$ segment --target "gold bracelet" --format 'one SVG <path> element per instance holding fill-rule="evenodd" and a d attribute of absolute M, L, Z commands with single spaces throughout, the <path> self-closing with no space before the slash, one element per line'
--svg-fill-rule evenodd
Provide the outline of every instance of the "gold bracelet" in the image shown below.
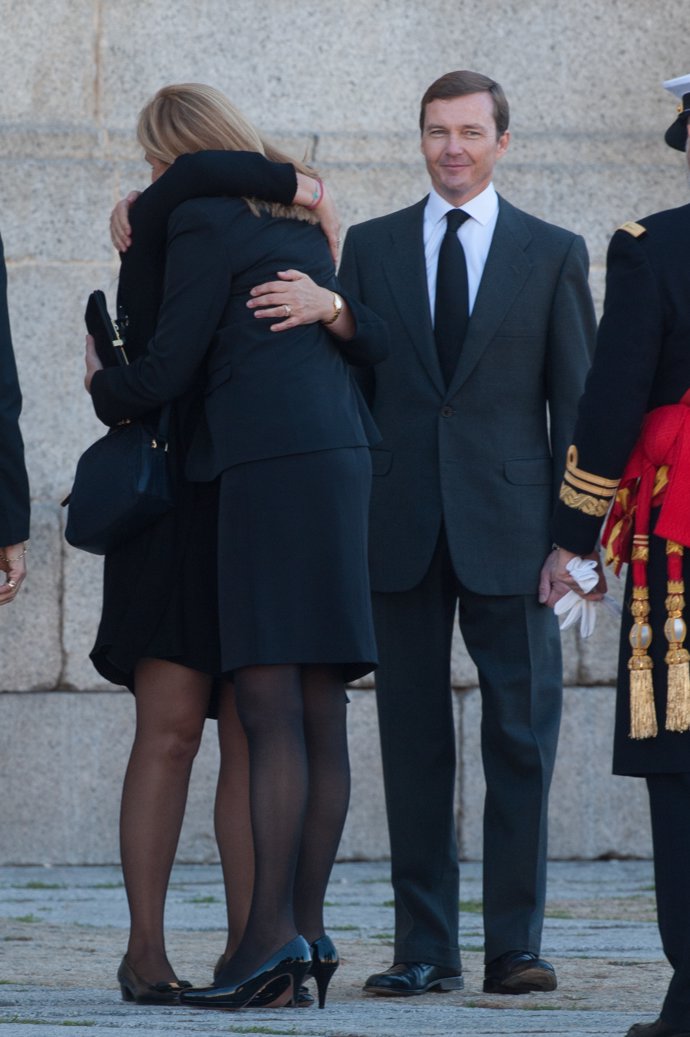
<path fill-rule="evenodd" d="M 327 320 L 322 320 L 321 323 L 324 326 L 328 326 L 334 323 L 341 314 L 344 306 L 343 298 L 337 293 L 333 291 L 333 315 Z"/>
<path fill-rule="evenodd" d="M 0 560 L 10 563 L 15 562 L 19 560 L 25 556 L 28 550 L 29 546 L 29 541 L 25 541 L 23 545 L 23 549 L 19 555 L 10 557 L 4 551 L 0 551 Z"/>

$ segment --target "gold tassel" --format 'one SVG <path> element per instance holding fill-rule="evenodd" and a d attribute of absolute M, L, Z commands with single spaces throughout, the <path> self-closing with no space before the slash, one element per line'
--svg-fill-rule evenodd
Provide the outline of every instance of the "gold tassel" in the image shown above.
<path fill-rule="evenodd" d="M 656 716 L 652 675 L 653 663 L 647 652 L 652 640 L 651 626 L 646 622 L 650 612 L 649 599 L 648 587 L 634 587 L 631 611 L 635 621 L 629 635 L 629 640 L 633 651 L 628 663 L 630 674 L 630 738 L 638 740 L 655 737 L 658 730 Z"/>
<path fill-rule="evenodd" d="M 665 604 L 668 615 L 664 628 L 664 632 L 669 645 L 665 658 L 668 669 L 668 691 L 665 727 L 667 731 L 684 732 L 690 728 L 690 655 L 683 645 L 688 631 L 682 615 L 685 605 L 683 580 L 669 580 L 667 585 L 668 593 Z M 683 546 L 669 541 L 666 548 L 668 554 L 683 554 Z"/>
<path fill-rule="evenodd" d="M 690 727 L 690 655 L 686 649 L 670 650 L 665 657 L 668 665 L 668 692 L 666 718 L 665 724 L 666 730 L 676 732 L 686 732 Z"/>

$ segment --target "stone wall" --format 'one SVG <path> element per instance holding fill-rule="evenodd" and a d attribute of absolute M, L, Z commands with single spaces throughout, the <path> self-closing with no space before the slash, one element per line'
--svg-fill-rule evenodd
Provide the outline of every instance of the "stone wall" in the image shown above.
<path fill-rule="evenodd" d="M 118 267 L 107 236 L 107 217 L 115 200 L 148 179 L 134 140 L 134 119 L 143 102 L 165 81 L 208 81 L 224 89 L 255 122 L 289 152 L 311 157 L 334 187 L 346 225 L 409 204 L 427 190 L 416 130 L 419 97 L 430 81 L 449 69 L 470 66 L 501 81 L 511 101 L 513 141 L 497 175 L 497 188 L 515 203 L 584 234 L 591 252 L 594 296 L 601 303 L 606 241 L 619 222 L 685 202 L 684 160 L 661 142 L 675 107 L 659 81 L 689 71 L 685 33 L 669 0 L 564 3 L 557 0 L 439 0 L 321 1 L 185 0 L 0 0 L 0 225 L 8 261 L 10 312 L 25 401 L 23 424 L 34 503 L 29 579 L 17 603 L 0 615 L 0 862 L 94 862 L 116 860 L 116 801 L 133 725 L 130 695 L 99 683 L 86 657 L 98 618 L 100 562 L 64 546 L 59 501 L 69 488 L 75 460 L 99 430 L 82 385 L 83 306 L 89 290 L 100 285 L 113 300 Z M 566 709 L 552 807 L 552 855 L 566 857 L 649 853 L 643 783 L 609 777 L 616 625 L 606 618 L 590 643 L 566 638 Z M 372 690 L 353 691 L 350 713 L 354 780 L 353 804 L 342 848 L 345 857 L 382 856 L 387 852 Z M 481 769 L 478 758 L 479 705 L 473 670 L 458 642 L 454 670 L 460 755 L 458 815 L 463 855 L 481 855 Z M 195 774 L 192 796 L 198 808 L 184 829 L 181 858 L 202 861 L 214 857 L 210 805 L 217 758 L 213 731 L 209 731 Z"/>

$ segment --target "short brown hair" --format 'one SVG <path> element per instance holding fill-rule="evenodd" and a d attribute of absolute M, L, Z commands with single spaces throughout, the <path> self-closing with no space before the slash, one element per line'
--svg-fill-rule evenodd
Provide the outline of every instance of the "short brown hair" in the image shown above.
<path fill-rule="evenodd" d="M 448 100 L 465 95 L 484 92 L 489 93 L 493 99 L 494 115 L 498 138 L 507 131 L 509 124 L 509 105 L 502 88 L 497 82 L 482 74 L 467 70 L 459 70 L 443 75 L 428 87 L 421 101 L 420 112 L 420 132 L 424 131 L 426 106 L 433 100 Z"/>

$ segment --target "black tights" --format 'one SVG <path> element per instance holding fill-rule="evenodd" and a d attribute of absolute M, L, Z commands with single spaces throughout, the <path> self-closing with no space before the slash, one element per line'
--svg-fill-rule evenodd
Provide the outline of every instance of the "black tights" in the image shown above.
<path fill-rule="evenodd" d="M 323 899 L 345 819 L 349 797 L 349 771 L 345 722 L 345 693 L 339 671 L 329 667 L 276 665 L 240 668 L 235 674 L 236 707 L 247 737 L 250 772 L 250 806 L 255 859 L 254 887 L 247 925 L 236 952 L 224 968 L 220 980 L 224 986 L 240 982 L 300 930 L 311 942 L 323 933 Z"/>
<path fill-rule="evenodd" d="M 210 677 L 165 660 L 142 659 L 136 667 L 136 732 L 123 787 L 120 828 L 122 867 L 130 911 L 131 924 L 127 953 L 130 964 L 148 982 L 170 981 L 176 978 L 166 954 L 163 928 L 165 897 L 182 823 L 192 765 L 201 739 L 211 686 Z"/>

